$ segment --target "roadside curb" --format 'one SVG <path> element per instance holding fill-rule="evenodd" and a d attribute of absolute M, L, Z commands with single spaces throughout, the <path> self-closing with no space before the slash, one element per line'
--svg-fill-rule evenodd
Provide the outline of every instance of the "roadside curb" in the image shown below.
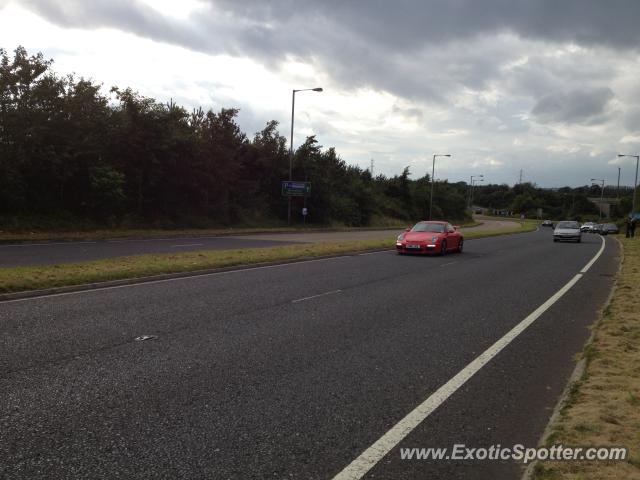
<path fill-rule="evenodd" d="M 577 363 L 568 380 L 566 385 L 557 402 L 546 426 L 540 438 L 537 443 L 537 446 L 542 446 L 547 438 L 552 434 L 553 427 L 560 416 L 561 412 L 566 405 L 573 385 L 584 378 L 586 367 L 586 360 L 583 356 Z M 616 237 L 612 238 L 617 242 L 621 253 L 621 257 L 618 266 L 615 279 L 608 295 L 599 312 L 597 320 L 590 326 L 591 332 L 580 353 L 582 355 L 584 351 L 594 340 L 596 329 L 602 321 L 602 313 L 610 304 L 617 289 L 618 277 L 622 269 L 624 261 L 624 250 L 620 241 Z M 520 480 L 533 480 L 534 471 L 539 461 L 536 460 L 528 464 Z"/>
<path fill-rule="evenodd" d="M 48 288 L 42 289 L 0 294 L 0 303 L 31 298 L 44 297 L 54 295 L 112 288 L 130 285 L 149 283 L 173 279 L 204 276 L 234 271 L 240 271 L 255 268 L 305 262 L 348 256 L 356 256 L 363 253 L 372 253 L 396 250 L 386 247 L 371 249 L 348 251 L 327 255 L 308 257 L 298 257 L 268 262 L 262 262 L 207 269 L 163 274 L 125 279 Z"/>

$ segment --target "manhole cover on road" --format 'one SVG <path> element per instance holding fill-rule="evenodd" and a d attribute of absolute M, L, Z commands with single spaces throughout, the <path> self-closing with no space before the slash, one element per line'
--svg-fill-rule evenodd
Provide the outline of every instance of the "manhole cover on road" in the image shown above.
<path fill-rule="evenodd" d="M 143 335 L 135 338 L 135 341 L 143 341 L 155 339 L 158 337 L 155 335 Z"/>

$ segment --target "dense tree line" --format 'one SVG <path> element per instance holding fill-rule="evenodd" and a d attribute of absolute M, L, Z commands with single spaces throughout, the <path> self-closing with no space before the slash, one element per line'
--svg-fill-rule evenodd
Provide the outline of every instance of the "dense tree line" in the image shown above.
<path fill-rule="evenodd" d="M 630 213 L 632 208 L 632 198 L 633 188 L 627 187 L 606 186 L 603 193 L 598 185 L 587 185 L 575 188 L 565 187 L 554 189 L 544 189 L 530 183 L 522 183 L 511 187 L 507 185 L 488 185 L 475 187 L 473 199 L 474 205 L 481 206 L 490 211 L 505 211 L 512 212 L 517 215 L 524 214 L 528 217 L 535 218 L 538 209 L 542 209 L 543 217 L 555 219 L 566 218 L 579 220 L 594 219 L 599 215 L 599 206 L 588 199 L 598 199 L 602 192 L 604 197 L 619 199 L 619 203 L 613 206 L 610 217 L 621 218 Z"/>
<path fill-rule="evenodd" d="M 21 47 L 12 56 L 0 48 L 0 229 L 28 226 L 60 227 L 80 224 L 172 227 L 251 224 L 259 225 L 283 223 L 286 219 L 287 199 L 281 195 L 281 181 L 288 178 L 289 155 L 287 140 L 278 132 L 278 121 L 267 122 L 263 130 L 248 138 L 237 123 L 238 109 L 222 109 L 218 111 L 188 110 L 171 102 L 167 104 L 140 95 L 130 89 L 113 88 L 105 95 L 98 83 L 69 75 L 62 78 L 52 71 L 52 62 L 39 54 L 31 56 Z M 311 181 L 313 190 L 305 202 L 310 213 L 309 220 L 317 224 L 341 223 L 360 227 L 390 219 L 411 222 L 428 216 L 430 176 L 411 180 L 409 168 L 392 177 L 378 175 L 346 163 L 332 147 L 324 149 L 312 135 L 295 151 L 293 161 L 294 179 Z M 505 185 L 476 186 L 473 203 L 491 209 L 504 209 L 534 217 L 538 207 L 548 216 L 577 218 L 597 214 L 597 207 L 586 198 L 600 196 L 599 186 L 551 190 L 524 183 L 512 187 Z M 458 221 L 467 218 L 468 183 L 435 182 L 433 217 Z M 631 192 L 625 189 L 615 215 L 630 211 Z M 294 219 L 299 222 L 303 199 L 294 197 Z M 609 186 L 605 196 L 618 195 Z"/>
<path fill-rule="evenodd" d="M 281 195 L 281 181 L 287 178 L 289 161 L 287 140 L 278 132 L 278 122 L 271 121 L 250 139 L 236 123 L 238 109 L 222 109 L 218 112 L 198 110 L 190 112 L 174 103 L 164 104 L 128 89 L 113 88 L 105 95 L 97 83 L 72 76 L 60 77 L 51 70 L 52 63 L 40 54 L 29 56 L 25 49 L 17 48 L 12 56 L 0 49 L 0 219 L 7 228 L 15 218 L 40 219 L 40 223 L 85 220 L 100 224 L 139 224 L 167 226 L 198 226 L 277 222 L 286 219 L 287 199 Z M 312 136 L 294 152 L 294 179 L 311 181 L 312 191 L 306 202 L 312 222 L 321 223 L 339 222 L 348 225 L 367 225 L 377 216 L 410 221 L 424 217 L 427 207 L 429 177 L 412 180 L 408 169 L 395 177 L 378 176 L 373 179 L 369 171 L 346 164 L 333 148 L 323 149 Z M 466 215 L 464 189 L 438 181 L 434 196 L 434 216 L 460 220 Z M 295 213 L 300 211 L 303 199 L 294 199 Z"/>

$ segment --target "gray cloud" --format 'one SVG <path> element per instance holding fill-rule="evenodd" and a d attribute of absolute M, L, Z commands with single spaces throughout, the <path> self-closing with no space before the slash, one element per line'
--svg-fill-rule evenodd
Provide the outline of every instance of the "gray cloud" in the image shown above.
<path fill-rule="evenodd" d="M 614 96 L 610 88 L 599 88 L 591 91 L 583 90 L 575 90 L 567 92 L 549 94 L 541 98 L 533 108 L 532 113 L 535 116 L 542 122 L 554 122 L 588 124 L 592 125 L 606 121 L 605 110 L 607 105 Z"/>
<path fill-rule="evenodd" d="M 446 102 L 446 92 L 460 87 L 481 88 L 498 75 L 500 61 L 506 61 L 512 53 L 506 46 L 482 40 L 502 32 L 537 41 L 572 42 L 583 45 L 606 45 L 618 48 L 637 48 L 640 36 L 635 20 L 640 17 L 640 3 L 635 0 L 588 1 L 578 0 L 488 0 L 480 2 L 473 0 L 402 0 L 391 2 L 384 0 L 358 1 L 277 0 L 268 2 L 260 0 L 208 0 L 209 9 L 181 22 L 169 19 L 137 0 L 24 0 L 20 3 L 59 25 L 86 28 L 106 26 L 116 28 L 159 41 L 176 44 L 198 51 L 246 56 L 277 70 L 279 63 L 291 57 L 317 63 L 339 84 L 351 87 L 372 87 L 386 90 L 407 98 L 419 98 L 439 102 Z"/>
<path fill-rule="evenodd" d="M 632 132 L 640 132 L 640 107 L 635 107 L 626 112 L 624 119 L 624 125 L 627 131 Z"/>
<path fill-rule="evenodd" d="M 380 0 L 346 2 L 339 0 L 323 1 L 309 0 L 266 2 L 259 0 L 247 0 L 240 2 L 233 0 L 219 0 L 211 2 L 221 9 L 243 18 L 251 18 L 260 23 L 275 25 L 291 24 L 301 20 L 311 26 L 318 19 L 325 19 L 337 27 L 347 28 L 359 37 L 372 39 L 376 44 L 387 45 L 393 49 L 404 48 L 410 51 L 425 42 L 440 42 L 504 30 L 509 30 L 528 37 L 562 42 L 569 41 L 587 45 L 594 44 L 606 44 L 618 47 L 636 47 L 640 37 L 635 20 L 640 16 L 640 4 L 633 0 L 613 0 L 608 2 L 576 0 L 565 0 L 561 2 L 554 0 L 487 0 L 480 2 L 475 0 L 437 1 L 402 0 L 391 2 Z"/>
<path fill-rule="evenodd" d="M 485 150 L 505 163 L 500 169 L 516 178 L 519 168 L 546 176 L 543 183 L 553 183 L 556 150 L 532 151 L 532 145 L 552 145 L 559 149 L 581 145 L 575 159 L 589 157 L 593 171 L 615 151 L 621 128 L 634 132 L 640 131 L 640 90 L 634 91 L 632 69 L 640 43 L 640 31 L 635 24 L 640 16 L 640 3 L 636 0 L 442 0 L 352 1 L 324 0 L 204 0 L 208 7 L 183 20 L 169 19 L 139 0 L 12 0 L 61 26 L 90 29 L 107 27 L 200 52 L 247 57 L 278 73 L 285 61 L 295 59 L 312 65 L 327 79 L 324 88 L 351 91 L 364 87 L 387 91 L 400 98 L 392 110 L 433 132 L 466 132 L 464 138 L 454 136 L 416 141 L 412 147 L 410 135 L 400 138 L 396 131 L 381 131 L 375 141 L 367 139 L 362 149 L 391 151 L 400 166 L 430 147 L 429 142 L 447 149 L 447 140 L 460 157 L 474 158 Z M 262 127 L 262 118 L 288 118 L 280 112 L 253 111 L 251 105 L 242 105 L 241 117 L 250 132 Z M 314 125 L 313 131 L 331 136 L 321 140 L 327 145 L 362 146 L 361 137 L 347 139 L 343 131 L 332 131 L 329 125 Z M 522 137 L 524 146 L 512 147 L 515 136 Z M 349 112 L 340 112 L 335 117 L 348 118 Z M 616 116 L 613 108 L 621 108 L 624 115 Z M 369 153 L 363 152 L 361 161 L 368 161 Z M 0 8 L 10 0 L 0 0 Z"/>
<path fill-rule="evenodd" d="M 424 118 L 424 113 L 422 109 L 413 107 L 404 107 L 397 105 L 399 104 L 394 104 L 392 108 L 392 112 L 405 117 L 414 119 L 419 121 Z"/>
<path fill-rule="evenodd" d="M 197 30 L 191 28 L 185 23 L 181 24 L 165 17 L 153 9 L 135 0 L 100 0 L 88 2 L 81 0 L 21 0 L 20 5 L 31 10 L 55 24 L 63 27 L 84 28 L 89 29 L 93 28 L 106 27 L 117 29 L 150 39 L 187 46 L 199 50 L 205 49 L 207 43 Z"/>

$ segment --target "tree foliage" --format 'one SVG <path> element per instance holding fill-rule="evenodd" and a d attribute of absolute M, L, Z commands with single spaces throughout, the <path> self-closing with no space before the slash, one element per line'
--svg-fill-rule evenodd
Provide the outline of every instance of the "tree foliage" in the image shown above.
<path fill-rule="evenodd" d="M 52 62 L 39 54 L 31 56 L 20 46 L 12 56 L 0 48 L 0 219 L 23 217 L 87 219 L 101 224 L 138 223 L 172 226 L 224 225 L 248 222 L 282 221 L 286 219 L 287 201 L 281 194 L 281 181 L 288 178 L 289 156 L 287 141 L 278 131 L 278 124 L 274 119 L 250 139 L 237 124 L 238 110 L 224 108 L 217 112 L 198 109 L 190 112 L 172 102 L 165 104 L 143 96 L 130 89 L 112 88 L 106 95 L 94 81 L 72 76 L 60 77 L 51 70 Z M 370 172 L 346 163 L 333 148 L 323 148 L 312 135 L 293 152 L 293 179 L 311 181 L 312 193 L 306 200 L 295 198 L 293 202 L 297 216 L 304 202 L 309 210 L 309 221 L 325 224 L 335 222 L 351 225 L 368 225 L 376 215 L 414 221 L 425 217 L 428 211 L 429 177 L 411 180 L 408 167 L 400 175 L 372 177 Z M 462 219 L 465 215 L 465 189 L 437 181 L 434 193 L 434 218 Z"/>

